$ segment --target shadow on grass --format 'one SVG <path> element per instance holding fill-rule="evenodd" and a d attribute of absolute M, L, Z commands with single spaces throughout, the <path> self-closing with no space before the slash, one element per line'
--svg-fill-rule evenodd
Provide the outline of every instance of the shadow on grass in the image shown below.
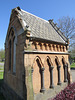
<path fill-rule="evenodd" d="M 0 79 L 0 100 L 5 100 L 4 96 L 3 95 L 1 92 L 1 88 L 3 83 L 3 79 Z"/>
<path fill-rule="evenodd" d="M 5 99 L 2 93 L 0 93 L 0 100 L 5 100 Z"/>

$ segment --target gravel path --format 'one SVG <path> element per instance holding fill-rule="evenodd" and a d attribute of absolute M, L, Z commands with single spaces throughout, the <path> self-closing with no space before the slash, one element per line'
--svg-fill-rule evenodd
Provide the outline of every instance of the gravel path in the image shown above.
<path fill-rule="evenodd" d="M 4 70 L 0 70 L 0 72 L 4 72 Z"/>
<path fill-rule="evenodd" d="M 0 63 L 1 66 L 4 66 L 4 63 Z"/>

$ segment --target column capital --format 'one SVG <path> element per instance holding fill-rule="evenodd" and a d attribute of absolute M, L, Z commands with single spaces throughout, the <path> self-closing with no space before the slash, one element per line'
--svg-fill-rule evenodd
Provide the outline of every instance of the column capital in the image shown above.
<path fill-rule="evenodd" d="M 52 71 L 54 67 L 52 66 L 50 68 Z"/>
<path fill-rule="evenodd" d="M 67 67 L 67 64 L 63 65 L 66 67 Z"/>
<path fill-rule="evenodd" d="M 34 70 L 32 66 L 31 71 L 32 74 Z"/>
<path fill-rule="evenodd" d="M 46 68 L 42 67 L 41 70 L 44 71 L 45 69 Z"/>
<path fill-rule="evenodd" d="M 58 64 L 57 69 L 60 69 L 61 67 L 61 65 L 59 65 Z"/>

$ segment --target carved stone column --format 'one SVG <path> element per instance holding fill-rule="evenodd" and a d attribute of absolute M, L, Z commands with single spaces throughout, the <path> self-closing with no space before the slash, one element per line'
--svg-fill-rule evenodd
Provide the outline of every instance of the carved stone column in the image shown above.
<path fill-rule="evenodd" d="M 40 92 L 44 93 L 45 92 L 44 81 L 44 72 L 45 68 L 43 68 L 45 67 L 41 68 L 41 88 Z"/>
<path fill-rule="evenodd" d="M 64 82 L 65 82 L 69 81 L 67 79 L 67 64 L 65 64 L 64 67 Z"/>
<path fill-rule="evenodd" d="M 53 79 L 53 68 L 55 67 L 51 66 L 50 69 L 50 88 L 54 88 Z"/>
<path fill-rule="evenodd" d="M 61 79 L 60 68 L 62 66 L 58 65 L 57 70 L 58 68 L 58 85 L 61 85 Z"/>

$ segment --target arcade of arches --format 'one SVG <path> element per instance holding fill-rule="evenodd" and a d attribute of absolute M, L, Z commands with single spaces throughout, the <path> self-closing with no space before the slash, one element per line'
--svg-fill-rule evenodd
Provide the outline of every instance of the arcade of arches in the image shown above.
<path fill-rule="evenodd" d="M 68 82 L 69 81 L 68 72 L 68 56 L 66 55 L 62 56 L 64 55 L 45 54 L 38 54 L 38 55 L 37 57 L 35 53 L 34 55 L 32 54 L 28 54 L 30 55 L 25 54 L 25 65 L 28 65 L 28 61 L 31 63 L 29 64 L 33 66 L 31 66 L 32 78 L 33 88 L 33 92 L 36 94 L 40 92 L 44 92 L 42 93 L 46 92 L 44 91 L 50 88 L 54 88 L 56 85 L 60 85 L 64 82 Z M 66 58 L 66 62 L 65 60 Z"/>

